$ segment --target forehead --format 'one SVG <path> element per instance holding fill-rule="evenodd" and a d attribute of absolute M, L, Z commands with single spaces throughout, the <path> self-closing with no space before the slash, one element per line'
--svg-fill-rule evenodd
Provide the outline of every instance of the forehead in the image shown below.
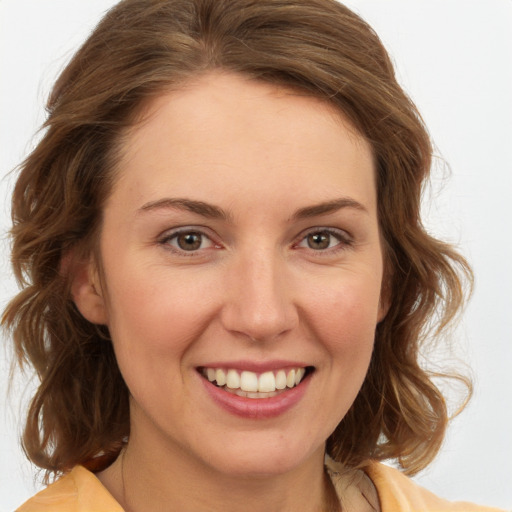
<path fill-rule="evenodd" d="M 130 130 L 123 142 L 119 179 L 114 189 L 131 189 L 131 201 L 152 200 L 164 192 L 181 196 L 193 193 L 204 196 L 223 195 L 230 191 L 233 200 L 249 193 L 255 199 L 259 193 L 275 196 L 296 196 L 307 202 L 329 199 L 335 193 L 346 195 L 346 189 L 374 207 L 375 191 L 372 150 L 368 142 L 360 135 L 334 106 L 317 98 L 286 88 L 255 81 L 239 75 L 212 72 L 197 79 L 178 90 L 163 94 L 147 105 L 143 121 Z"/>

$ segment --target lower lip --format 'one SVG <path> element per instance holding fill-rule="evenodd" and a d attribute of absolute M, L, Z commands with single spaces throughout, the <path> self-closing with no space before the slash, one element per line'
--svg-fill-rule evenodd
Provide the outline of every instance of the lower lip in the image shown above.
<path fill-rule="evenodd" d="M 252 419 L 260 419 L 273 418 L 281 415 L 293 407 L 301 400 L 305 393 L 309 384 L 310 378 L 310 374 L 297 385 L 271 398 L 253 398 L 242 397 L 223 390 L 223 389 L 216 386 L 200 375 L 200 377 L 207 392 L 212 399 L 222 408 L 230 413 L 240 417 Z"/>

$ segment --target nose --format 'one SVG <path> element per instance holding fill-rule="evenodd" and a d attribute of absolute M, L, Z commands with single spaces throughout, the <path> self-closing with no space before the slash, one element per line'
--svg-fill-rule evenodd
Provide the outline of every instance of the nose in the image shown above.
<path fill-rule="evenodd" d="M 260 250 L 238 257 L 228 269 L 226 282 L 226 297 L 221 314 L 221 320 L 225 329 L 252 340 L 263 341 L 274 340 L 293 329 L 298 323 L 298 312 L 293 299 L 293 292 L 292 279 L 286 267 L 286 261 L 271 251 Z"/>

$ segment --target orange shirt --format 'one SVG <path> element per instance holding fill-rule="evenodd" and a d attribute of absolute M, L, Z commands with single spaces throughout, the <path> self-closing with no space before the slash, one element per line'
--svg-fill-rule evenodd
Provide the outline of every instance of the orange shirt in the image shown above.
<path fill-rule="evenodd" d="M 356 511 L 405 512 L 499 512 L 498 509 L 479 506 L 461 502 L 450 502 L 440 498 L 418 485 L 397 470 L 376 462 L 371 463 L 362 471 L 347 470 L 333 461 L 326 461 L 327 468 L 336 490 L 343 502 L 344 512 Z M 20 507 L 16 512 L 124 512 L 122 508 L 101 483 L 93 474 L 81 466 L 77 466 L 69 473 L 33 497 Z"/>

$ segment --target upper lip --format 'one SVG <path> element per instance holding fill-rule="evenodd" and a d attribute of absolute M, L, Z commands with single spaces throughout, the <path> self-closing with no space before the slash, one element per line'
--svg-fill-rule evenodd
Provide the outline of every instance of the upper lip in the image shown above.
<path fill-rule="evenodd" d="M 312 365 L 299 361 L 283 360 L 255 361 L 246 360 L 238 360 L 234 361 L 215 361 L 202 364 L 197 368 L 220 368 L 233 369 L 241 371 L 250 371 L 256 373 L 262 373 L 270 371 L 274 371 L 284 369 L 301 368 L 305 368 Z"/>

